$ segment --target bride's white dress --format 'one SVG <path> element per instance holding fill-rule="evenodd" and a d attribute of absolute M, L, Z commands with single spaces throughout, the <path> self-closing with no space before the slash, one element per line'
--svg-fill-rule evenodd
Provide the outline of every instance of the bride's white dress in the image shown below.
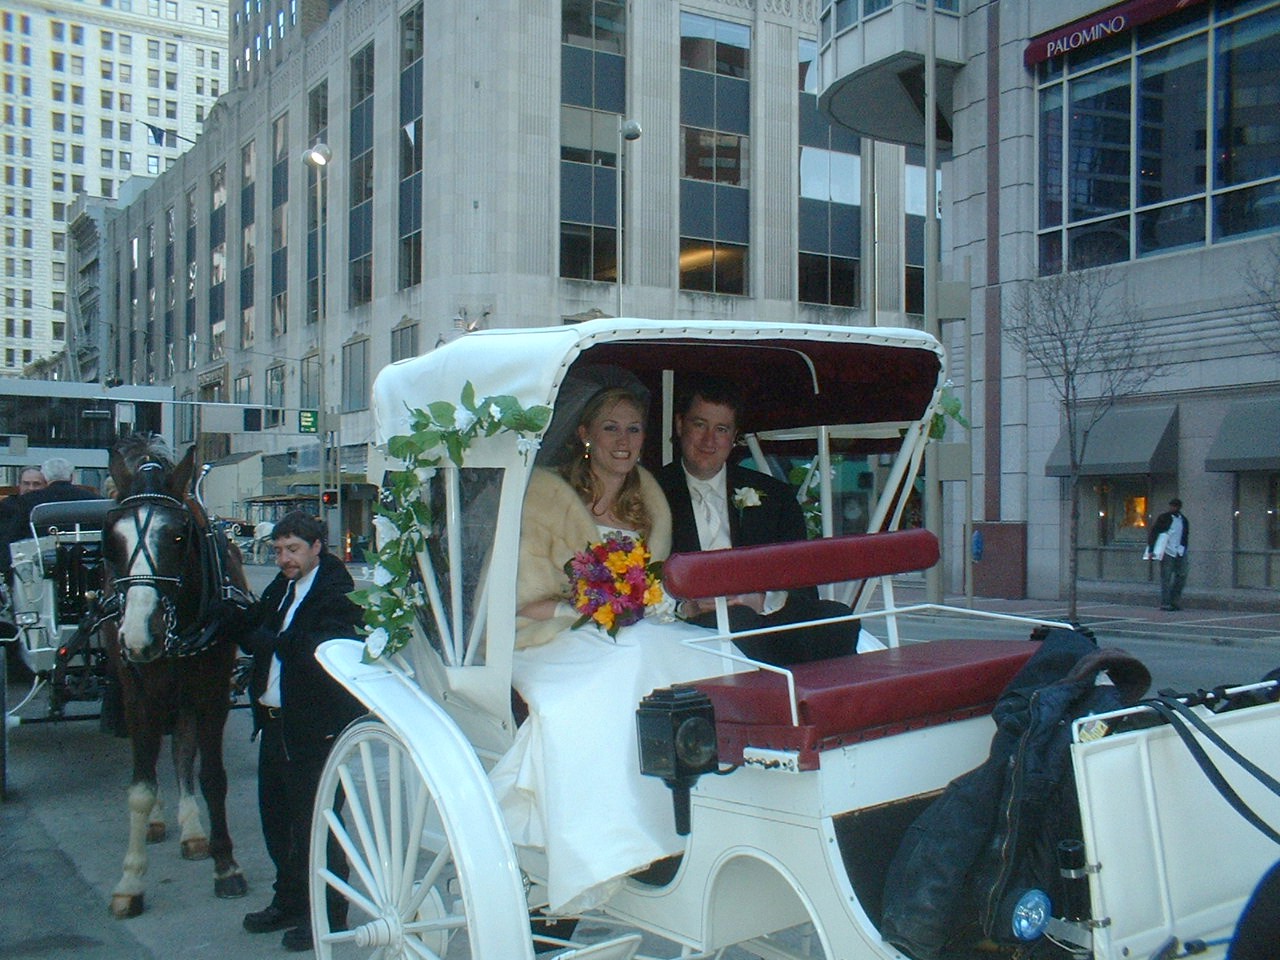
<path fill-rule="evenodd" d="M 710 651 L 717 643 L 694 649 L 680 641 L 692 637 L 707 638 L 707 630 L 682 623 L 649 618 L 619 631 L 616 641 L 594 625 L 564 632 L 548 644 L 515 651 L 513 685 L 529 706 L 529 716 L 518 732 L 512 747 L 489 774 L 515 845 L 545 850 L 550 913 L 576 913 L 608 900 L 628 873 L 684 849 L 684 840 L 675 833 L 671 793 L 662 780 L 640 774 L 634 713 L 641 699 L 657 688 L 733 672 L 742 667 Z"/>

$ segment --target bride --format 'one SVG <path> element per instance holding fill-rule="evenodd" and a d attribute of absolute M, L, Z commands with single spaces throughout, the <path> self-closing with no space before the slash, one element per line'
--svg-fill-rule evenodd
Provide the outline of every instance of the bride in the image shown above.
<path fill-rule="evenodd" d="M 528 486 L 523 514 L 517 588 L 517 632 L 512 684 L 530 708 L 511 749 L 490 772 L 514 843 L 546 851 L 549 913 L 574 914 L 607 900 L 628 873 L 683 850 L 684 842 L 675 832 L 670 792 L 662 782 L 639 774 L 634 712 L 640 700 L 654 689 L 728 672 L 721 658 L 683 645 L 682 638 L 707 634 L 656 612 L 611 636 L 593 623 L 574 629 L 581 616 L 570 604 L 570 583 L 564 567 L 575 553 L 616 534 L 644 540 L 653 560 L 665 560 L 671 545 L 671 514 L 656 479 L 638 463 L 645 437 L 648 397 L 638 381 L 598 389 L 583 406 L 570 439 L 571 457 L 557 469 L 536 468 Z"/>

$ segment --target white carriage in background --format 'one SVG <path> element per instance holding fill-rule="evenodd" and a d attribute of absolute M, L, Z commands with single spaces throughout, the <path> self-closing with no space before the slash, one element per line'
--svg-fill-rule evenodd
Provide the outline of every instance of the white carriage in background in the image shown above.
<path fill-rule="evenodd" d="M 13 571 L 8 585 L 9 607 L 0 626 L 15 649 L 22 667 L 31 675 L 31 687 L 20 703 L 8 707 L 6 684 L 0 684 L 0 714 L 9 722 L 17 722 L 21 711 L 43 691 L 48 692 L 48 708 L 44 716 L 24 716 L 25 721 L 63 718 L 66 704 L 75 701 L 102 701 L 109 714 L 105 726 L 122 721 L 114 683 L 95 625 L 84 621 L 92 617 L 101 584 L 101 531 L 107 513 L 116 501 L 104 499 L 44 503 L 32 508 L 28 538 L 9 545 Z M 7 751 L 0 749 L 0 779 L 5 771 Z"/>
<path fill-rule="evenodd" d="M 880 617 L 887 650 L 697 684 L 713 702 L 720 764 L 739 764 L 731 774 L 687 781 L 691 828 L 676 872 L 662 885 L 629 880 L 589 916 L 637 932 L 560 945 L 566 957 L 628 958 L 646 934 L 643 955 L 801 957 L 854 960 L 903 957 L 877 930 L 884 869 L 907 825 L 951 780 L 985 760 L 993 733 L 990 705 L 1035 644 L 951 639 L 912 644 L 899 636 L 890 576 L 928 568 L 938 559 L 938 542 L 924 530 L 900 530 L 946 378 L 941 347 L 920 332 L 882 328 L 608 320 L 545 329 L 480 332 L 382 371 L 373 390 L 380 443 L 408 431 L 408 409 L 458 399 L 469 382 L 478 396 L 513 395 L 525 406 L 551 405 L 575 364 L 612 364 L 634 372 L 654 396 L 645 462 L 655 465 L 670 457 L 672 386 L 682 374 L 712 371 L 749 388 L 753 434 L 746 441 L 756 464 L 809 463 L 825 538 L 796 545 L 685 556 L 668 564 L 674 592 L 700 596 L 819 582 L 818 570 L 836 575 L 835 597 L 848 600 L 866 624 Z M 429 546 L 418 557 L 429 607 L 420 611 L 417 640 L 389 662 L 363 663 L 360 644 L 333 640 L 318 653 L 326 668 L 371 709 L 336 743 L 322 779 L 313 838 L 313 923 L 320 957 L 467 957 L 514 960 L 557 945 L 531 937 L 530 913 L 546 903 L 546 863 L 537 850 L 514 847 L 487 775 L 516 735 L 512 690 L 517 545 L 524 494 L 535 460 L 512 433 L 477 438 L 461 466 L 440 468 L 421 490 L 435 507 Z M 1109 960 L 1149 956 L 1166 940 L 1228 936 L 1253 885 L 1277 854 L 1213 792 L 1167 725 L 1074 742 L 1090 909 L 1068 932 L 1082 942 L 1077 955 Z M 1271 702 L 1209 718 L 1244 753 L 1276 769 L 1280 703 Z M 860 459 L 872 473 L 868 536 L 840 536 L 835 467 Z M 1273 823 L 1280 821 L 1280 799 L 1233 777 L 1237 791 Z M 337 836 L 351 862 L 350 880 L 340 881 L 323 866 L 329 836 Z M 349 901 L 348 929 L 332 930 L 324 904 L 326 887 Z M 665 758 L 674 783 L 694 744 L 672 743 Z"/>

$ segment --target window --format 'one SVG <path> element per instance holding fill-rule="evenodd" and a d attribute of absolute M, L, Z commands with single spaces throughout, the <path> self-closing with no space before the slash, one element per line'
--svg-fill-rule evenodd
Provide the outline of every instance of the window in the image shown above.
<path fill-rule="evenodd" d="M 353 307 L 371 302 L 373 291 L 372 237 L 373 233 L 373 134 L 374 48 L 371 42 L 351 57 L 350 122 L 350 157 L 348 229 L 348 304 Z"/>
<path fill-rule="evenodd" d="M 348 412 L 367 409 L 369 405 L 370 385 L 368 365 L 369 361 L 369 342 L 366 338 L 342 346 L 342 412 Z"/>
<path fill-rule="evenodd" d="M 681 289 L 719 293 L 746 294 L 748 240 L 750 27 L 688 13 L 681 13 L 681 120 L 680 243 L 679 264 Z"/>
<path fill-rule="evenodd" d="M 306 317 L 308 324 L 316 322 L 319 314 L 320 289 L 319 276 L 319 215 L 316 192 L 314 188 L 315 180 L 311 179 L 307 202 L 308 231 L 306 267 L 307 283 Z M 308 143 L 325 142 L 327 137 L 328 97 L 327 82 L 322 82 L 308 92 Z"/>
<path fill-rule="evenodd" d="M 422 254 L 423 80 L 423 5 L 419 3 L 401 17 L 400 130 L 400 158 L 398 288 L 405 289 L 421 282 Z"/>
<path fill-rule="evenodd" d="M 285 397 L 285 367 L 281 365 L 273 365 L 266 370 L 265 401 L 268 408 L 266 412 L 266 426 L 270 427 L 279 426 L 283 421 Z"/>
<path fill-rule="evenodd" d="M 560 275 L 567 278 L 616 282 L 618 238 L 617 199 L 621 179 L 618 160 L 618 128 L 626 102 L 625 71 L 626 27 L 625 5 L 609 0 L 563 0 L 562 7 L 560 171 Z"/>
<path fill-rule="evenodd" d="M 1048 274 L 1156 255 L 1280 229 L 1280 169 L 1273 113 L 1267 106 L 1280 79 L 1280 8 L 1235 14 L 1251 5 L 1219 4 L 1201 6 L 1178 17 L 1077 50 L 1039 65 L 1039 271 Z"/>
<path fill-rule="evenodd" d="M 393 328 L 391 332 L 391 360 L 394 361 L 417 356 L 419 351 L 419 324 L 414 323 Z"/>
<path fill-rule="evenodd" d="M 802 302 L 854 307 L 861 305 L 861 230 L 859 138 L 842 127 L 831 123 L 818 109 L 816 93 L 816 43 L 802 39 L 799 48 L 799 105 L 800 131 L 797 278 L 797 298 Z"/>

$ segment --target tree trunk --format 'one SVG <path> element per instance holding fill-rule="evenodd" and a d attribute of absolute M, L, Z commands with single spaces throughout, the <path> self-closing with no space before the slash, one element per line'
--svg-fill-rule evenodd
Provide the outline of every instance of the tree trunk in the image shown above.
<path fill-rule="evenodd" d="M 1067 609 L 1067 620 L 1075 621 L 1077 617 L 1078 573 L 1078 551 L 1080 500 L 1078 465 L 1073 465 L 1070 487 L 1070 515 L 1068 533 L 1068 563 L 1067 580 L 1068 584 Z"/>

